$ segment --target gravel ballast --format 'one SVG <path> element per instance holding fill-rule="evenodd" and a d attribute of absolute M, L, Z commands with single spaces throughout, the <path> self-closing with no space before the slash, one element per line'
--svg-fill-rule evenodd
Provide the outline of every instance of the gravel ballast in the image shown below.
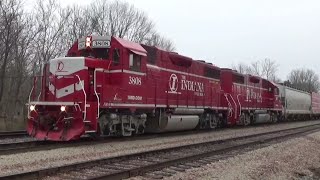
<path fill-rule="evenodd" d="M 36 141 L 36 139 L 31 137 L 10 137 L 6 138 L 0 139 L 0 144 L 16 143 L 25 142 Z"/>
<path fill-rule="evenodd" d="M 190 169 L 183 173 L 179 173 L 166 179 L 182 179 L 186 180 L 190 179 L 218 179 L 235 180 L 266 179 L 264 180 L 273 179 L 320 179 L 319 173 L 320 163 L 320 132 L 316 132 L 302 137 L 296 138 L 266 147 L 248 152 L 247 153 L 216 162 L 197 168 Z"/>
<path fill-rule="evenodd" d="M 304 122 L 286 123 L 246 128 L 231 128 L 218 131 L 207 132 L 205 133 L 165 137 L 160 137 L 152 139 L 136 140 L 117 142 L 102 143 L 89 146 L 85 146 L 69 147 L 42 151 L 19 153 L 20 154 L 4 155 L 0 156 L 0 175 L 4 175 L 8 174 L 28 171 L 45 168 L 78 162 L 109 157 L 146 151 L 154 149 L 158 149 L 178 146 L 209 141 L 214 140 L 218 140 L 266 132 L 274 131 L 282 129 L 297 127 L 319 123 L 319 121 L 310 121 Z"/>

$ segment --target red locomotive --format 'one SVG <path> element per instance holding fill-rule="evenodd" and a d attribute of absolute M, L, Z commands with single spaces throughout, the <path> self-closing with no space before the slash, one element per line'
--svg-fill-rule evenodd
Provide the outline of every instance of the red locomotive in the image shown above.
<path fill-rule="evenodd" d="M 251 123 L 270 122 L 276 122 L 283 117 L 284 112 L 277 85 L 265 79 L 254 76 L 241 74 L 233 70 L 220 68 L 200 60 L 194 60 L 174 52 L 168 52 L 155 47 L 143 45 L 118 38 L 101 36 L 89 36 L 78 40 L 68 52 L 66 57 L 56 58 L 43 66 L 43 75 L 35 78 L 34 85 L 29 98 L 28 133 L 36 138 L 57 141 L 66 141 L 79 138 L 83 135 L 129 136 L 146 132 L 157 132 L 176 131 L 194 129 L 214 128 L 225 125 L 247 125 Z"/>

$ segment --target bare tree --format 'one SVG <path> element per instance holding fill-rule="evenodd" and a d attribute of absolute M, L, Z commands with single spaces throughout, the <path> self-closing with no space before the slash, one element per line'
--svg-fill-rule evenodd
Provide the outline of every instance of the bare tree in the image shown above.
<path fill-rule="evenodd" d="M 286 83 L 298 89 L 304 90 L 310 92 L 318 92 L 320 87 L 319 76 L 313 70 L 309 69 L 294 69 L 296 70 L 292 70 L 288 76 L 288 81 L 290 81 Z"/>
<path fill-rule="evenodd" d="M 254 75 L 262 77 L 263 75 L 262 67 L 261 62 L 262 61 L 253 61 L 255 62 L 251 62 L 251 63 L 248 70 L 249 73 Z"/>
<path fill-rule="evenodd" d="M 250 74 L 265 78 L 269 80 L 278 82 L 279 80 L 278 76 L 277 78 L 278 65 L 276 62 L 268 58 L 263 59 L 265 60 L 255 61 L 251 62 L 248 66 L 244 63 L 240 63 L 236 65 L 232 65 L 232 68 L 236 70 L 241 73 L 248 74 Z"/>
<path fill-rule="evenodd" d="M 110 7 L 108 1 L 98 0 L 96 2 L 92 3 L 91 4 L 88 8 L 85 15 L 89 17 L 90 21 L 89 23 L 90 25 L 89 27 L 92 32 L 96 32 L 100 35 L 110 35 L 110 27 L 111 29 L 109 22 Z"/>
<path fill-rule="evenodd" d="M 73 5 L 72 7 L 68 7 L 67 6 L 66 11 L 71 13 L 65 25 L 65 30 L 62 37 L 61 36 L 62 41 L 64 41 L 63 45 L 66 49 L 72 46 L 73 43 L 78 39 L 82 37 L 92 33 L 92 25 L 91 20 L 90 13 L 87 7 L 81 7 L 77 5 Z"/>
<path fill-rule="evenodd" d="M 162 36 L 155 32 L 150 36 L 150 37 L 145 40 L 144 40 L 143 44 L 144 43 L 147 45 L 155 46 L 163 49 L 169 51 L 174 51 L 175 49 L 175 47 L 172 41 Z"/>
<path fill-rule="evenodd" d="M 149 19 L 147 15 L 143 12 L 128 3 L 119 1 L 114 1 L 110 2 L 99 0 L 90 5 L 88 9 L 83 13 L 89 17 L 89 24 L 87 25 L 92 32 L 96 32 L 100 35 L 107 35 L 114 36 L 122 38 L 139 43 L 156 46 L 166 50 L 172 51 L 175 49 L 172 41 L 160 35 L 155 29 L 153 21 Z"/>
<path fill-rule="evenodd" d="M 63 43 L 64 32 L 66 27 L 67 21 L 70 15 L 70 9 L 65 9 L 61 8 L 59 4 L 57 4 L 55 0 L 50 0 L 46 1 L 38 0 L 36 7 L 36 11 L 35 15 L 37 18 L 36 26 L 39 32 L 37 35 L 35 45 L 36 52 L 37 66 L 39 66 L 43 62 L 47 62 L 51 59 L 55 57 L 59 56 L 66 52 L 66 48 Z"/>
<path fill-rule="evenodd" d="M 32 46 L 36 32 L 34 28 L 34 22 L 30 15 L 24 12 L 20 1 L 16 0 L 6 0 L 0 2 L 0 62 L 1 66 L 0 87 L 1 94 L 0 107 L 0 128 L 4 127 L 2 122 L 5 122 L 5 128 L 11 127 L 15 127 L 15 123 L 23 121 L 23 110 L 25 106 L 26 99 L 30 85 L 29 80 L 29 66 L 34 56 L 33 46 Z M 17 114 L 20 117 L 16 117 Z"/>
<path fill-rule="evenodd" d="M 152 30 L 154 26 L 152 21 L 147 17 L 145 13 L 137 9 L 132 5 L 126 2 L 115 1 L 109 2 L 102 0 L 98 0 L 90 5 L 88 9 L 87 14 L 90 18 L 90 22 L 92 31 L 96 32 L 101 35 L 107 35 L 114 36 L 127 39 L 133 41 L 137 42 L 141 42 L 148 33 Z"/>
<path fill-rule="evenodd" d="M 133 27 L 134 22 L 136 17 L 136 13 L 139 13 L 135 9 L 133 5 L 129 5 L 128 3 L 118 2 L 120 1 L 115 1 L 110 4 L 109 5 L 109 17 L 108 15 L 109 20 L 108 23 L 110 28 L 109 31 L 109 35 L 115 36 L 118 37 L 123 38 L 127 36 L 130 29 L 136 27 Z"/>
<path fill-rule="evenodd" d="M 276 75 L 278 68 L 278 66 L 275 61 L 273 61 L 268 58 L 264 59 L 261 63 L 262 75 L 264 75 L 262 76 L 269 80 L 274 80 L 276 79 Z"/>
<path fill-rule="evenodd" d="M 21 89 L 21 87 L 29 78 L 30 66 L 33 61 L 34 57 L 33 43 L 38 32 L 34 28 L 34 23 L 33 25 L 34 20 L 32 16 L 25 15 L 20 21 L 19 27 L 21 30 L 17 40 L 13 49 L 14 53 L 12 54 L 13 58 L 9 69 L 10 75 L 14 77 L 11 84 L 9 91 L 9 97 L 14 101 L 18 101 L 19 98 L 25 98 L 27 93 L 25 89 Z M 22 90 L 22 94 L 20 93 Z"/>
<path fill-rule="evenodd" d="M 74 5 L 63 9 L 55 0 L 38 0 L 34 6 L 34 10 L 29 13 L 23 11 L 22 0 L 0 0 L 0 130 L 9 130 L 11 126 L 16 129 L 18 124 L 23 128 L 23 110 L 32 85 L 32 76 L 37 75 L 40 71 L 41 64 L 59 56 L 63 56 L 74 42 L 81 37 L 93 33 L 97 33 L 101 35 L 110 35 L 123 38 L 140 43 L 147 43 L 169 50 L 174 50 L 174 45 L 170 40 L 160 35 L 155 29 L 154 22 L 143 12 L 126 2 L 97 0 L 90 5 L 85 7 Z M 15 119 L 19 119 L 21 122 L 11 121 Z M 20 114 L 19 118 L 16 114 Z"/>
<path fill-rule="evenodd" d="M 0 101 L 1 103 L 3 97 L 5 86 L 5 79 L 7 71 L 8 64 L 10 63 L 10 57 L 13 52 L 13 47 L 17 44 L 15 44 L 18 38 L 18 34 L 19 34 L 21 30 L 18 26 L 19 26 L 19 16 L 21 16 L 21 2 L 13 0 L 6 0 L 0 3 L 0 25 L 0 60 Z"/>
<path fill-rule="evenodd" d="M 232 69 L 233 69 L 239 72 L 239 73 L 246 74 L 250 73 L 250 66 L 249 66 L 244 63 L 241 62 L 237 64 L 232 64 Z"/>

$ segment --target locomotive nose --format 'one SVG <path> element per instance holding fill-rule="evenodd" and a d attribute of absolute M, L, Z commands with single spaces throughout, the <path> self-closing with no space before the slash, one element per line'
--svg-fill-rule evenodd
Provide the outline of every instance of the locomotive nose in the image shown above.
<path fill-rule="evenodd" d="M 79 138 L 82 133 L 83 135 L 84 126 L 82 122 L 81 114 L 72 111 L 72 107 L 60 106 L 53 106 L 55 105 L 48 106 L 48 105 L 41 108 L 37 108 L 37 112 L 33 114 L 33 120 L 28 122 L 28 133 L 32 136 L 38 138 L 36 139 L 45 140 L 64 141 Z"/>
<path fill-rule="evenodd" d="M 45 115 L 39 117 L 39 122 L 40 126 L 41 126 L 46 129 L 52 129 L 50 128 L 54 127 L 54 125 L 57 120 L 57 118 L 49 114 Z"/>

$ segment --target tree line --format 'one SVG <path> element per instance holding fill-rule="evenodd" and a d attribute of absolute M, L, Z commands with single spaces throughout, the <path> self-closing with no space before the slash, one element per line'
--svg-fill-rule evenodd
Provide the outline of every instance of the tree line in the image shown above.
<path fill-rule="evenodd" d="M 287 86 L 288 86 L 305 91 L 310 92 L 317 92 L 320 90 L 320 86 L 319 75 L 314 71 L 312 69 L 302 68 L 293 69 L 288 75 L 286 80 L 282 81 L 277 75 L 279 68 L 278 70 L 279 65 L 275 61 L 268 58 L 266 58 L 262 60 L 254 61 L 248 64 L 240 62 L 240 63 L 232 65 L 232 69 L 236 70 L 241 73 L 254 75 L 259 76 L 277 83 L 282 83 Z"/>
<path fill-rule="evenodd" d="M 71 5 L 73 6 L 63 7 L 54 0 L 38 0 L 32 6 L 29 12 L 24 7 L 23 0 L 1 0 L 0 3 L 0 131 L 2 126 L 8 126 L 7 120 L 20 119 L 25 115 L 24 110 L 32 84 L 32 77 L 39 74 L 41 64 L 47 62 L 55 57 L 64 56 L 73 43 L 79 38 L 93 33 L 101 35 L 115 36 L 139 43 L 156 46 L 166 50 L 173 51 L 175 48 L 172 41 L 159 33 L 156 29 L 154 21 L 148 17 L 146 13 L 125 2 L 117 1 L 113 1 L 97 0 L 86 6 Z"/>

